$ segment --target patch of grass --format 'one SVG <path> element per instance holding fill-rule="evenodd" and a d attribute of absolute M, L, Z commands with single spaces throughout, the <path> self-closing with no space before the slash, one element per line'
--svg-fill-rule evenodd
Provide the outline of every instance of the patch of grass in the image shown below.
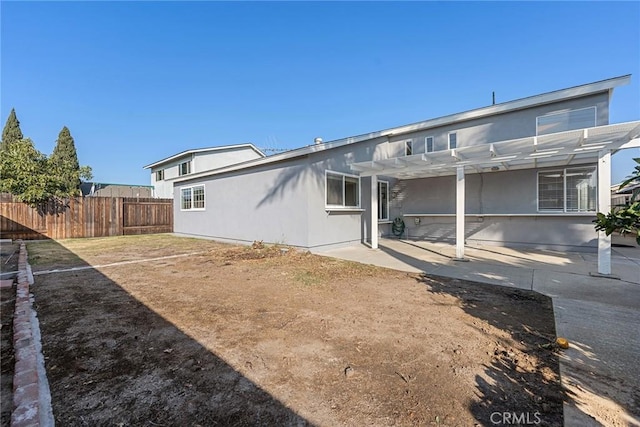
<path fill-rule="evenodd" d="M 38 267 L 39 269 L 78 266 L 86 264 L 80 257 L 59 243 L 53 240 L 47 240 L 49 241 L 27 243 L 27 247 L 29 263 L 34 267 Z"/>
<path fill-rule="evenodd" d="M 326 279 L 323 275 L 316 272 L 308 271 L 300 271 L 294 274 L 294 279 L 295 281 L 302 284 L 306 286 L 311 286 L 318 285 L 324 283 Z"/>

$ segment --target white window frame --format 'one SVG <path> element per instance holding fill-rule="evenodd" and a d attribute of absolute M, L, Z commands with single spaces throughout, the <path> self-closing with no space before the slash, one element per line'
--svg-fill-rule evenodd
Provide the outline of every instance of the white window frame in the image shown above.
<path fill-rule="evenodd" d="M 352 209 L 360 209 L 361 205 L 362 190 L 361 185 L 361 180 L 359 176 L 345 173 L 328 170 L 325 170 L 325 194 L 324 198 L 325 202 L 325 208 L 330 209 L 343 209 L 347 210 Z M 328 175 L 341 176 L 342 178 L 342 205 L 332 205 L 327 203 L 327 179 Z M 358 197 L 357 206 L 345 206 L 345 177 L 356 178 L 358 187 Z"/>
<path fill-rule="evenodd" d="M 434 136 L 426 136 L 425 139 L 425 153 L 435 152 L 435 140 Z M 428 139 L 431 139 L 431 143 L 432 149 L 430 150 L 428 150 Z"/>
<path fill-rule="evenodd" d="M 206 211 L 206 188 L 204 184 L 197 184 L 199 185 L 194 185 L 186 187 L 180 187 L 180 211 Z M 196 188 L 200 188 L 201 186 L 203 193 L 203 207 L 199 208 L 194 207 L 195 203 L 194 190 Z M 189 190 L 191 196 L 190 201 L 191 203 L 189 208 L 183 208 L 183 190 Z"/>
<path fill-rule="evenodd" d="M 542 213 L 547 212 L 574 214 L 589 214 L 597 212 L 598 200 L 598 192 L 597 165 L 589 164 L 581 165 L 565 168 L 556 169 L 558 168 L 537 171 L 536 178 L 536 203 L 537 211 Z M 592 210 L 567 210 L 567 172 L 576 169 L 584 169 L 586 168 L 593 168 L 595 172 L 596 176 L 595 208 Z M 540 209 L 540 173 L 550 173 L 552 172 L 558 172 L 562 173 L 563 181 L 563 192 L 562 196 L 563 198 L 562 209 Z"/>
<path fill-rule="evenodd" d="M 449 150 L 458 148 L 457 131 L 451 131 L 453 132 L 448 132 L 447 137 L 447 145 Z M 451 148 L 451 135 L 455 135 L 456 141 L 456 147 Z"/>
<path fill-rule="evenodd" d="M 592 109 L 594 110 L 594 126 L 597 126 L 597 106 L 589 106 L 591 107 L 586 107 L 574 109 L 569 109 L 565 111 L 560 111 L 542 115 L 536 117 L 536 136 L 540 136 L 538 132 L 539 126 L 539 119 L 545 117 L 543 118 L 547 118 L 555 115 L 559 115 L 566 114 L 570 112 L 585 110 Z M 571 130 L 577 130 L 576 128 Z"/>
<path fill-rule="evenodd" d="M 409 156 L 414 154 L 413 140 L 411 139 L 404 141 L 404 152 L 405 156 Z M 410 150 L 410 154 L 409 152 Z"/>
<path fill-rule="evenodd" d="M 165 173 L 164 174 L 165 170 L 164 169 L 158 170 L 155 173 L 155 180 L 156 182 L 165 180 L 164 179 Z"/>
<path fill-rule="evenodd" d="M 378 180 L 378 221 L 389 221 L 389 210 L 390 200 L 389 181 L 382 180 Z M 380 217 L 381 205 L 380 201 L 382 200 L 381 193 L 382 185 L 386 185 L 387 191 L 387 203 L 385 216 Z"/>
<path fill-rule="evenodd" d="M 189 161 L 181 162 L 178 166 L 178 172 L 179 176 L 182 176 L 187 175 L 191 173 L 191 166 L 192 160 L 187 160 Z M 182 167 L 185 163 L 186 164 L 188 165 L 187 169 L 189 170 L 185 173 L 183 173 L 182 168 Z"/>

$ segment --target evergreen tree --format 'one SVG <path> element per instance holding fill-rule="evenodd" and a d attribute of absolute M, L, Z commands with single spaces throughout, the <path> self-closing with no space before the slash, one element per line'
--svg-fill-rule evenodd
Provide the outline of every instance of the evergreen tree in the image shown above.
<path fill-rule="evenodd" d="M 68 128 L 65 125 L 60 132 L 58 138 L 57 143 L 52 154 L 49 159 L 52 170 L 60 179 L 60 193 L 69 196 L 76 196 L 80 194 L 80 169 L 73 137 L 72 137 Z"/>
<path fill-rule="evenodd" d="M 23 135 L 20 128 L 20 124 L 18 120 L 14 109 L 12 109 L 7 120 L 4 128 L 2 134 L 2 140 L 0 144 L 0 151 L 5 151 L 11 143 L 19 141 L 23 139 Z"/>
<path fill-rule="evenodd" d="M 2 171 L 2 178 L 0 182 L 0 192 L 5 192 L 13 194 L 17 200 L 33 205 L 45 202 L 56 196 L 59 185 L 57 177 L 50 172 L 47 157 L 37 150 L 30 139 L 21 139 L 8 145 L 0 157 L 0 167 Z"/>

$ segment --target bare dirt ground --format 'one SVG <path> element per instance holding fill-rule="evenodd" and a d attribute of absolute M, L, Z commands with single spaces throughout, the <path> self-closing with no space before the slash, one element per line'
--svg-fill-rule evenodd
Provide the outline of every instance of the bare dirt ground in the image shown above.
<path fill-rule="evenodd" d="M 551 300 L 535 293 L 468 282 L 409 274 L 272 247 L 239 247 L 207 241 L 160 235 L 34 243 L 27 246 L 34 271 L 127 261 L 198 252 L 189 256 L 81 270 L 37 275 L 33 291 L 43 337 L 43 347 L 57 425 L 69 426 L 356 425 L 493 425 L 506 412 L 546 426 L 562 426 L 562 391 L 559 383 L 558 354 L 546 345 L 556 337 Z"/>
<path fill-rule="evenodd" d="M 0 289 L 0 391 L 0 425 L 4 427 L 10 425 L 13 402 L 13 379 L 15 359 L 13 345 L 13 320 L 15 304 L 15 287 Z M 19 244 L 2 244 L 0 247 L 0 271 L 5 272 L 17 271 Z"/>

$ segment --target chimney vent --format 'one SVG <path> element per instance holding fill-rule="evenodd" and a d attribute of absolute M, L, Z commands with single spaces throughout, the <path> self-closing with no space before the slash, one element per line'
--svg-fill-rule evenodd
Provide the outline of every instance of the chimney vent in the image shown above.
<path fill-rule="evenodd" d="M 317 137 L 314 139 L 314 143 L 317 145 L 318 145 L 323 143 L 323 139 L 321 137 Z"/>

